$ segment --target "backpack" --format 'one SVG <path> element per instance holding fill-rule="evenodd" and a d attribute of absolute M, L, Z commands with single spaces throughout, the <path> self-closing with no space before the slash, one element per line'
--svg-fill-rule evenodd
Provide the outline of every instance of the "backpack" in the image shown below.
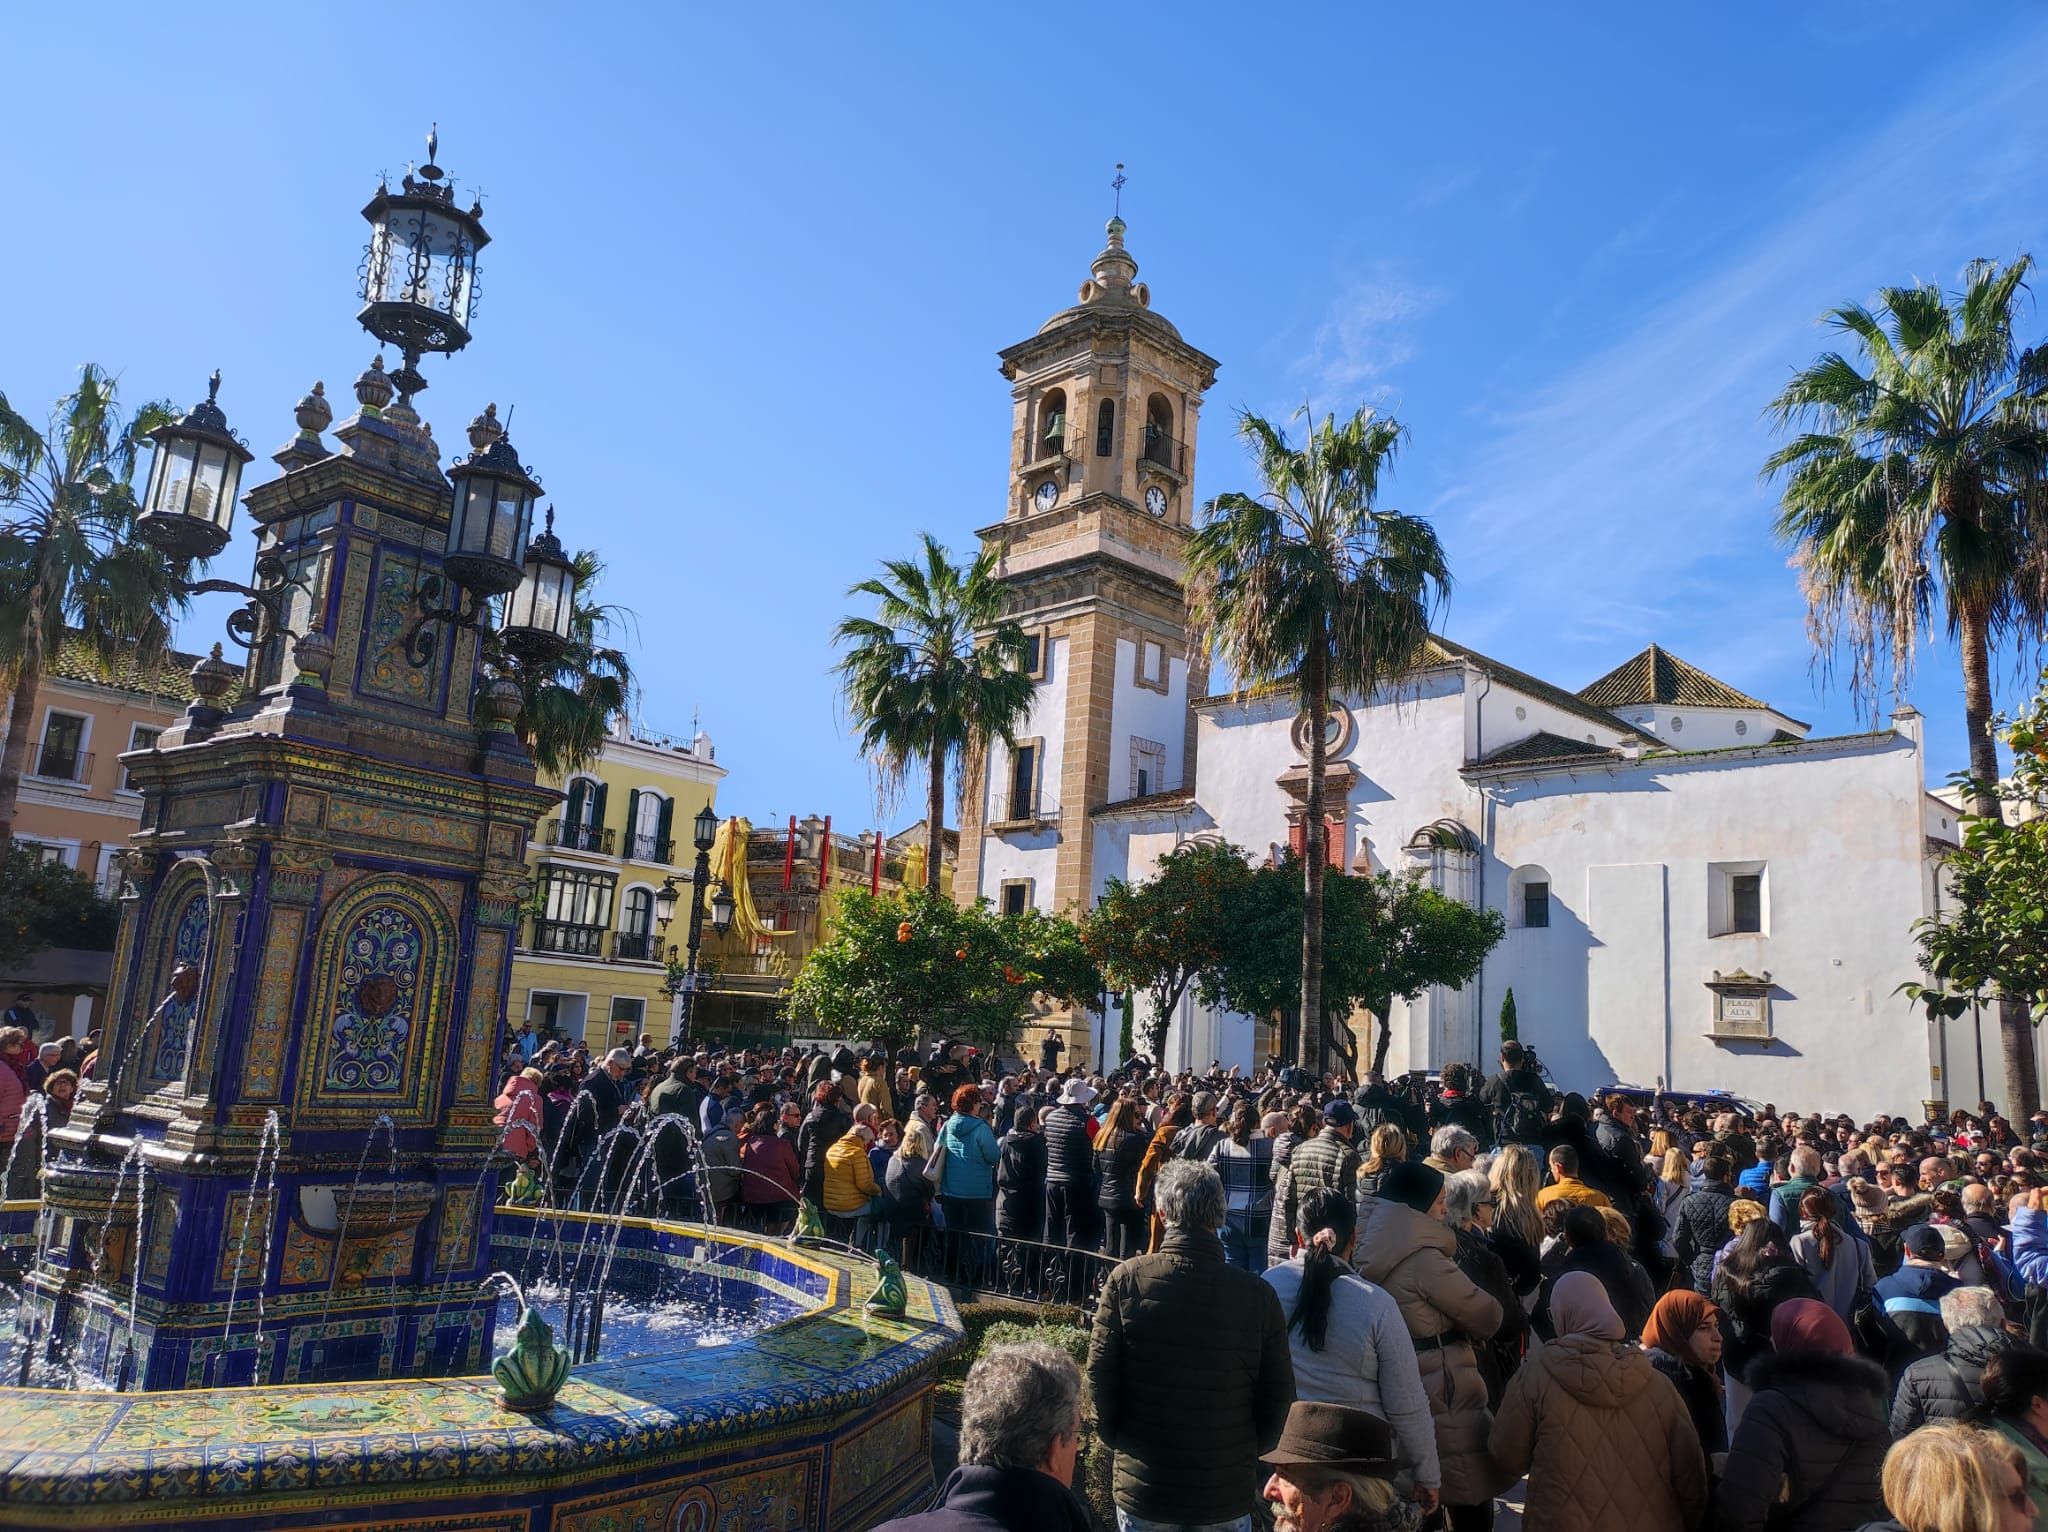
<path fill-rule="evenodd" d="M 1539 1142 L 1548 1127 L 1548 1118 L 1541 1097 L 1531 1091 L 1515 1090 L 1506 1095 L 1499 1112 L 1497 1135 L 1501 1142 L 1526 1144 Z"/>

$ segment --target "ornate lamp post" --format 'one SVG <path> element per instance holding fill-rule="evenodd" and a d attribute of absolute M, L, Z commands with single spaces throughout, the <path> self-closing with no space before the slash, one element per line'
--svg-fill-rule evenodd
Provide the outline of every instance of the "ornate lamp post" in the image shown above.
<path fill-rule="evenodd" d="M 719 820 L 708 803 L 693 819 L 693 843 L 697 853 L 691 879 L 692 897 L 686 949 L 686 963 L 678 986 L 682 996 L 681 1039 L 691 1036 L 696 998 L 701 986 L 700 951 L 707 890 L 710 884 L 709 856 L 714 844 Z M 728 885 L 722 881 L 710 900 L 713 931 L 722 937 L 730 927 L 737 904 Z M 664 930 L 673 918 L 680 895 L 673 876 L 669 876 L 654 898 L 655 914 Z"/>
<path fill-rule="evenodd" d="M 365 330 L 404 353 L 404 364 L 391 378 L 405 400 L 428 386 L 416 367 L 424 352 L 452 355 L 467 345 L 476 293 L 476 257 L 490 237 L 482 227 L 480 202 L 463 211 L 455 206 L 454 188 L 433 160 L 438 148 L 437 128 L 427 136 L 428 162 L 404 177 L 396 194 L 384 183 L 362 213 L 372 230 L 361 271 L 363 307 L 358 317 Z"/>

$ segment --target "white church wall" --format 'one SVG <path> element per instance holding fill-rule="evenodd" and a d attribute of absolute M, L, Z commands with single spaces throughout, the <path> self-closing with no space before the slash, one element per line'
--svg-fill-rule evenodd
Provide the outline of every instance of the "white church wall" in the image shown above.
<path fill-rule="evenodd" d="M 1692 751 L 1747 747 L 1767 744 L 1780 729 L 1804 737 L 1807 726 L 1764 707 L 1741 709 L 1665 704 L 1657 706 L 1641 705 L 1615 711 L 1669 749 Z"/>
<path fill-rule="evenodd" d="M 1578 712 L 1567 709 L 1475 670 L 1467 686 L 1469 725 L 1465 758 L 1481 759 L 1542 731 L 1576 741 L 1586 741 L 1608 748 L 1620 742 L 1621 730 L 1596 723 Z"/>
<path fill-rule="evenodd" d="M 1490 1012 L 1507 985 L 1515 987 L 1520 1030 L 1566 1087 L 1586 1089 L 1617 1080 L 1687 1089 L 1717 1088 L 1804 1107 L 1857 1113 L 1914 1110 L 1929 1086 L 1925 1023 L 1892 991 L 1915 973 L 1909 926 L 1923 910 L 1920 758 L 1911 739 L 1896 736 L 1799 751 L 1652 759 L 1599 772 L 1552 773 L 1496 784 L 1491 851 L 1498 874 L 1533 865 L 1547 869 L 1553 894 L 1548 928 L 1512 930 L 1487 964 L 1484 984 Z M 1739 969 L 1772 975 L 1772 1041 L 1717 1042 L 1709 1037 L 1713 997 L 1706 980 Z M 1731 868 L 1760 871 L 1764 880 L 1762 933 L 1715 935 L 1717 894 Z"/>
<path fill-rule="evenodd" d="M 1041 740 L 1040 799 L 1048 808 L 1059 803 L 1067 711 L 1069 641 L 1061 636 L 1048 639 L 1044 678 L 1036 686 L 1028 723 L 1017 732 L 1019 740 Z M 1050 911 L 1057 853 L 1057 836 L 1051 829 L 1027 833 L 990 833 L 984 837 L 979 894 L 997 901 L 1004 881 L 1030 879 L 1034 906 Z M 998 741 L 989 748 L 989 767 L 984 782 L 984 825 L 1008 818 L 1012 753 Z"/>
<path fill-rule="evenodd" d="M 1107 800 L 1112 803 L 1137 795 L 1132 777 L 1133 740 L 1140 740 L 1161 746 L 1164 752 L 1157 779 L 1148 783 L 1147 792 L 1157 792 L 1184 786 L 1185 721 L 1187 714 L 1187 666 L 1184 659 L 1165 657 L 1166 690 L 1162 692 L 1139 684 L 1136 678 L 1137 650 L 1133 640 L 1119 638 L 1116 642 L 1116 676 L 1113 691 Z"/>

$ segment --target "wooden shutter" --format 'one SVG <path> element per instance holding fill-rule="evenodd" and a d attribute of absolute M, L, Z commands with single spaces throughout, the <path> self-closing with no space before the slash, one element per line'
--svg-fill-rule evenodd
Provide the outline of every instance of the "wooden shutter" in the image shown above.
<path fill-rule="evenodd" d="M 636 856 L 638 852 L 637 840 L 640 830 L 639 803 L 642 795 L 639 789 L 635 788 L 629 791 L 628 809 L 625 826 L 626 845 L 622 848 L 628 857 Z"/>
<path fill-rule="evenodd" d="M 657 840 L 662 843 L 667 843 L 667 849 L 657 851 L 658 859 L 673 862 L 675 858 L 672 838 L 675 801 L 673 797 L 663 800 L 659 814 L 656 832 Z"/>
<path fill-rule="evenodd" d="M 592 806 L 589 822 L 595 827 L 602 828 L 606 821 L 606 806 L 608 794 L 608 785 L 600 780 L 595 784 L 592 800 Z M 592 850 L 598 849 L 593 845 Z"/>

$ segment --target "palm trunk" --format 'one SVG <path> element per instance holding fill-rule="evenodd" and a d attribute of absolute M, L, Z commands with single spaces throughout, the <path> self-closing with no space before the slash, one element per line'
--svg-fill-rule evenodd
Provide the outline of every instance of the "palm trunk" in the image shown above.
<path fill-rule="evenodd" d="M 1322 998 L 1324 872 L 1327 863 L 1324 778 L 1326 751 L 1325 730 L 1329 707 L 1327 643 L 1323 621 L 1316 621 L 1306 661 L 1309 721 L 1304 886 L 1299 1064 L 1321 1077 L 1325 1026 Z"/>
<path fill-rule="evenodd" d="M 48 584 L 40 579 L 30 590 L 22 637 L 22 655 L 12 691 L 5 747 L 0 750 L 0 860 L 4 858 L 11 845 L 21 780 L 25 771 L 44 662 L 43 639 Z"/>
<path fill-rule="evenodd" d="M 1981 609 L 1966 608 L 1960 617 L 1960 643 L 1964 682 L 1965 720 L 1972 785 L 1971 812 L 1983 818 L 2002 819 L 2002 801 L 1996 792 L 2000 774 L 1991 723 L 1993 707 L 1987 621 Z M 1999 1028 L 2005 1072 L 2008 1115 L 2012 1121 L 2022 1121 L 2039 1107 L 2040 1097 L 2033 1022 L 2024 997 L 2000 996 Z"/>
<path fill-rule="evenodd" d="M 927 887 L 934 895 L 941 891 L 941 863 L 946 776 L 944 752 L 935 750 L 932 756 L 928 788 Z"/>

